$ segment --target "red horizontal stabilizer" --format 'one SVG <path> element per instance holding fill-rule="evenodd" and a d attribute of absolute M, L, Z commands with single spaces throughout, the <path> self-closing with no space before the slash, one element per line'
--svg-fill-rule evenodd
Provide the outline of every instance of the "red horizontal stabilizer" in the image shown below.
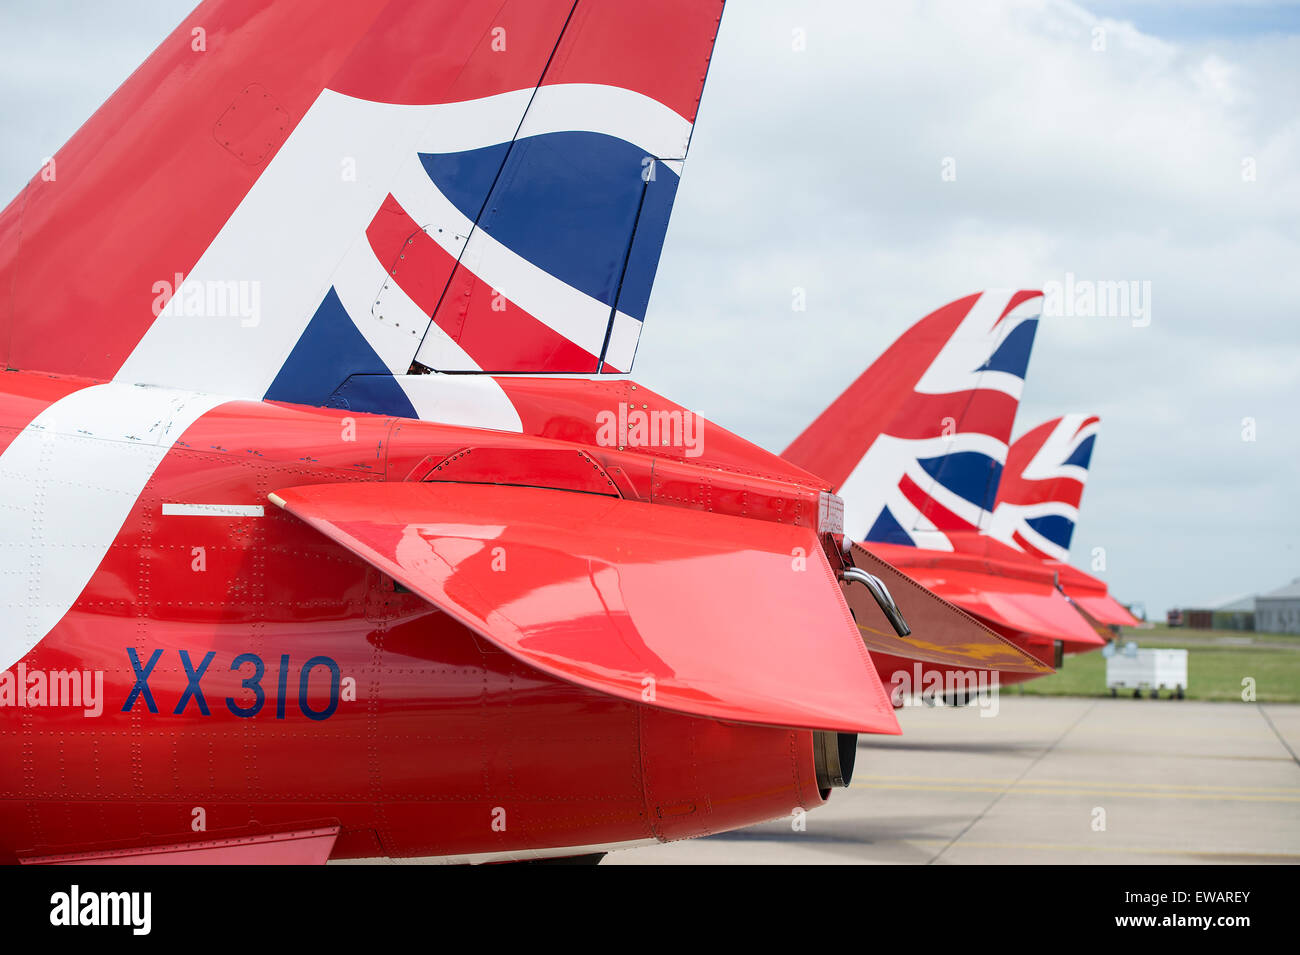
<path fill-rule="evenodd" d="M 976 554 L 917 549 L 905 546 L 873 543 L 872 548 L 922 585 L 1003 632 L 1018 632 L 1033 640 L 1060 640 L 1079 645 L 1078 649 L 1103 646 L 1105 642 L 1056 586 L 1056 571 L 1018 554 L 1017 560 L 1004 560 L 992 553 Z"/>
<path fill-rule="evenodd" d="M 1052 668 L 987 628 L 956 606 L 933 593 L 855 541 L 848 555 L 855 566 L 875 576 L 885 583 L 911 630 L 909 635 L 900 637 L 865 587 L 851 583 L 842 585 L 846 599 L 855 618 L 863 640 L 869 650 L 907 659 L 959 667 L 1039 674 L 1052 673 Z"/>
<path fill-rule="evenodd" d="M 791 727 L 894 734 L 900 732 L 888 698 L 856 629 L 815 533 L 806 528 L 561 490 L 476 484 L 410 482 L 303 486 L 276 491 L 271 499 L 511 654 L 553 676 L 636 702 L 710 718 Z"/>
<path fill-rule="evenodd" d="M 1093 595 L 1076 593 L 1066 585 L 1065 591 L 1071 599 L 1101 624 L 1112 626 L 1123 626 L 1136 627 L 1140 622 L 1120 603 L 1108 595 Z"/>
<path fill-rule="evenodd" d="M 1032 638 L 1059 640 L 1095 647 L 1104 645 L 1104 640 L 1097 636 L 1087 622 L 1071 605 L 1061 592 L 1055 589 L 1037 592 L 1029 587 L 1016 587 L 1016 581 L 967 573 L 951 573 L 938 580 L 921 579 L 938 593 L 970 612 L 1008 629 L 1021 632 Z"/>

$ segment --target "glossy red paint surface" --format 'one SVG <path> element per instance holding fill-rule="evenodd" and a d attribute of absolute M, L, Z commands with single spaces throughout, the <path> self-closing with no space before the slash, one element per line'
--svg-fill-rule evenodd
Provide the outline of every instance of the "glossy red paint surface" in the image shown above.
<path fill-rule="evenodd" d="M 69 612 L 19 664 L 31 671 L 80 670 L 103 673 L 103 711 L 94 717 L 72 707 L 0 707 L 0 860 L 229 840 L 338 825 L 332 857 L 518 855 L 564 847 L 688 837 L 779 817 L 819 804 L 811 733 L 677 715 L 557 679 L 520 662 L 299 520 L 270 505 L 261 517 L 163 515 L 164 502 L 254 505 L 275 489 L 311 483 L 373 488 L 393 471 L 402 479 L 429 454 L 445 456 L 485 438 L 485 432 L 404 421 L 368 415 L 239 401 L 222 404 L 192 425 L 158 466 L 98 568 Z M 0 436 L 28 427 L 40 401 L 85 384 L 12 373 L 0 375 Z M 197 669 L 210 652 L 212 659 L 198 682 L 207 710 L 190 694 L 185 661 Z M 138 680 L 128 650 L 145 666 L 157 654 L 144 694 L 129 700 Z M 74 471 L 64 476 L 94 496 L 99 475 Z M 206 830 L 192 829 L 196 807 L 205 810 Z M 795 649 L 806 636 L 797 629 L 782 636 Z M 707 643 L 708 630 L 691 630 L 694 640 Z"/>
<path fill-rule="evenodd" d="M 1106 626 L 1137 626 L 1140 622 L 1127 609 L 1108 593 L 1108 586 L 1105 582 L 1070 565 L 1046 560 L 1043 564 L 1057 573 L 1061 589 L 1072 600 L 1098 622 Z"/>
<path fill-rule="evenodd" d="M 1138 626 L 1140 622 L 1121 604 L 1110 595 L 1082 592 L 1063 582 L 1062 586 L 1068 596 L 1101 624 L 1109 626 Z"/>
<path fill-rule="evenodd" d="M 984 555 L 929 551 L 896 545 L 871 544 L 872 551 L 897 566 L 920 584 L 991 625 L 1001 633 L 1020 633 L 1029 641 L 1067 640 L 1082 646 L 1101 646 L 1105 642 L 1096 635 L 1056 586 L 1054 575 L 1033 558 L 1012 562 Z"/>
<path fill-rule="evenodd" d="M 633 380 L 587 381 L 581 379 L 503 376 L 495 378 L 519 414 L 524 434 L 568 441 L 612 451 L 620 443 L 602 440 L 600 413 L 626 409 L 650 414 L 689 415 L 699 441 L 694 448 L 678 443 L 625 446 L 628 452 L 643 457 L 704 465 L 729 472 L 815 489 L 830 489 L 830 483 L 805 469 L 763 449 Z"/>
<path fill-rule="evenodd" d="M 898 726 L 813 531 L 780 524 L 569 491 L 494 485 L 423 482 L 358 485 L 335 484 L 277 489 L 271 499 L 519 659 L 549 674 L 635 702 L 647 702 L 680 712 L 732 721 L 855 732 L 898 733 Z"/>

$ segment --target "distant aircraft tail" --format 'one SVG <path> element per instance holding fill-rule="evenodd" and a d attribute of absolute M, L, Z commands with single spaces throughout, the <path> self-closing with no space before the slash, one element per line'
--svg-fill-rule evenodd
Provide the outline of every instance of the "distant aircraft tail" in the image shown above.
<path fill-rule="evenodd" d="M 997 495 L 993 517 L 987 532 L 990 536 L 1042 559 L 1066 562 L 1100 423 L 1099 417 L 1079 414 L 1070 414 L 1041 424 L 1027 432 L 1011 445 Z"/>
<path fill-rule="evenodd" d="M 1044 423 L 1028 431 L 1011 445 L 987 535 L 1047 562 L 1056 571 L 1061 589 L 1089 619 L 1105 626 L 1137 626 L 1138 620 L 1109 594 L 1106 583 L 1066 563 L 1100 425 L 1098 417 L 1073 413 Z"/>
<path fill-rule="evenodd" d="M 721 15 L 723 0 L 455 0 L 355 0 L 323 10 L 312 0 L 206 0 L 176 29 L 0 215 L 0 359 L 10 367 L 324 406 L 354 376 L 389 378 L 390 411 L 412 414 L 400 379 L 410 371 L 580 373 L 626 371 L 632 363 Z"/>
<path fill-rule="evenodd" d="M 853 539 L 952 550 L 949 534 L 973 532 L 989 524 L 1041 309 L 1041 292 L 992 290 L 962 298 L 933 312 L 911 327 L 788 447 L 783 457 L 830 482 L 845 500 L 845 533 Z"/>

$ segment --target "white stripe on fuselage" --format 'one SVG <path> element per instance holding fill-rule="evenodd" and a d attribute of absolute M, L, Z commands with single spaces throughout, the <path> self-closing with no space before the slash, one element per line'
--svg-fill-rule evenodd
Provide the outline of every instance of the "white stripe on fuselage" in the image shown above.
<path fill-rule="evenodd" d="M 263 505 L 211 504 L 193 503 L 174 503 L 164 502 L 161 507 L 162 516 L 244 517 L 263 517 L 265 512 Z"/>
<path fill-rule="evenodd" d="M 99 566 L 150 478 L 177 439 L 195 420 L 227 399 L 167 389 L 110 383 L 83 388 L 50 405 L 16 437 L 0 456 L 0 603 L 8 619 L 0 634 L 0 670 L 8 669 L 38 644 L 72 607 Z"/>

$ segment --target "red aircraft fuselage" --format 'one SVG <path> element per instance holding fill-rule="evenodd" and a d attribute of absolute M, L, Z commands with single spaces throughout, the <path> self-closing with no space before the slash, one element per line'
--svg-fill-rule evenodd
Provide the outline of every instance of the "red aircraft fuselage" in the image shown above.
<path fill-rule="evenodd" d="M 38 697 L 0 707 L 0 860 L 176 841 L 237 840 L 265 833 L 339 828 L 332 857 L 528 855 L 531 850 L 674 839 L 727 829 L 821 804 L 810 731 L 723 723 L 629 702 L 551 677 L 515 659 L 292 516 L 267 505 L 261 516 L 163 513 L 167 501 L 221 501 L 256 506 L 278 487 L 339 482 L 398 481 L 469 446 L 557 447 L 561 442 L 368 415 L 251 401 L 230 401 L 207 412 L 185 431 L 158 465 L 102 562 L 71 609 L 22 661 L 27 693 L 36 674 L 103 673 L 98 715 Z M 56 400 L 90 384 L 84 380 L 10 372 L 0 375 L 0 452 Z M 610 449 L 597 452 L 633 487 L 650 488 L 654 458 Z M 47 476 L 98 493 L 95 472 Z M 59 561 L 57 548 L 32 560 Z M 789 484 L 792 499 L 809 491 Z"/>

